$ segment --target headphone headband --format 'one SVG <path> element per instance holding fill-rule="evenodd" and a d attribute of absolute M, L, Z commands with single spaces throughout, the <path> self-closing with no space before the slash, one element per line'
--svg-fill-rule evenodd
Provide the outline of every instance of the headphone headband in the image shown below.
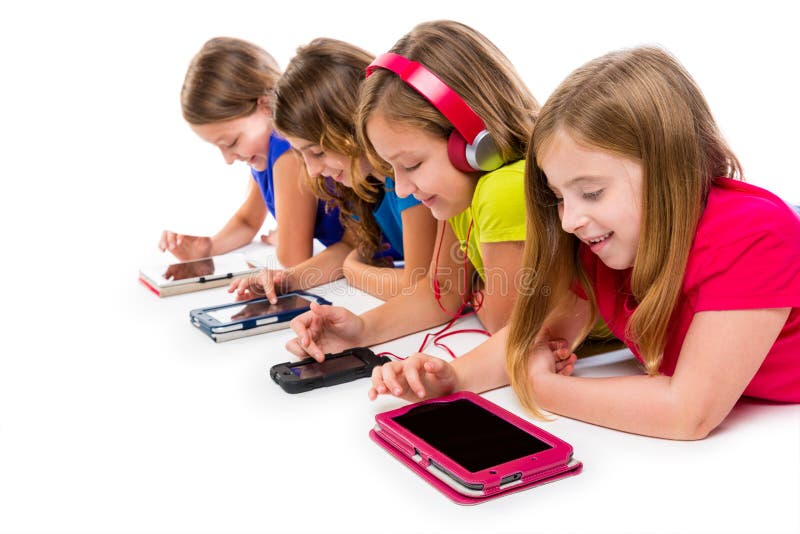
<path fill-rule="evenodd" d="M 420 63 L 409 59 L 397 54 L 389 52 L 379 55 L 365 70 L 368 78 L 377 67 L 384 68 L 393 72 L 425 98 L 448 119 L 468 143 L 472 144 L 481 132 L 486 129 L 482 120 L 459 95 L 430 70 Z"/>

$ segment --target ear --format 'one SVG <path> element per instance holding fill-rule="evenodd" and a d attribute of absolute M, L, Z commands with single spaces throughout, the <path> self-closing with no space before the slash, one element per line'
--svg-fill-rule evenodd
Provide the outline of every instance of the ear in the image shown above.
<path fill-rule="evenodd" d="M 257 103 L 259 110 L 265 111 L 270 118 L 272 117 L 272 101 L 270 97 L 266 95 L 259 96 Z"/>

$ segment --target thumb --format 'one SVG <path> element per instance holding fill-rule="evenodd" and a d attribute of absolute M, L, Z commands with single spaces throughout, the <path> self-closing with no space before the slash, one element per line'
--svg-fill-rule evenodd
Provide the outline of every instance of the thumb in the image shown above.
<path fill-rule="evenodd" d="M 447 370 L 447 363 L 442 359 L 433 357 L 429 357 L 424 363 L 424 367 L 425 371 L 435 375 L 440 375 Z"/>

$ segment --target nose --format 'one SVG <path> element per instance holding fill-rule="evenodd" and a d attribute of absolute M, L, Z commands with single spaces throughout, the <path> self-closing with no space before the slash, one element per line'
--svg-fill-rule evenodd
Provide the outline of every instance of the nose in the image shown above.
<path fill-rule="evenodd" d="M 234 163 L 238 159 L 234 153 L 230 150 L 224 147 L 220 147 L 220 151 L 226 163 L 226 164 L 230 165 Z"/>
<path fill-rule="evenodd" d="M 402 173 L 395 172 L 395 192 L 398 197 L 405 198 L 409 196 L 419 189 L 406 177 L 404 177 Z"/>
<path fill-rule="evenodd" d="M 559 214 L 561 221 L 562 228 L 565 232 L 574 233 L 580 228 L 586 224 L 588 217 L 584 212 L 572 203 L 568 203 L 565 198 L 559 205 Z"/>
<path fill-rule="evenodd" d="M 321 175 L 323 168 L 323 163 L 319 162 L 307 157 L 304 155 L 303 157 L 309 177 L 313 178 Z"/>

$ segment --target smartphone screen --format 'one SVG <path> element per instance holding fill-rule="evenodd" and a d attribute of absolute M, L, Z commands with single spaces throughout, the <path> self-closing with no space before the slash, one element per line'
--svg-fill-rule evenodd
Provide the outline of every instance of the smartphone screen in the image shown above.
<path fill-rule="evenodd" d="M 465 399 L 459 399 L 451 402 L 425 404 L 393 418 L 395 422 L 431 445 L 470 472 L 476 472 L 552 448 L 548 444 L 483 408 Z"/>
<path fill-rule="evenodd" d="M 207 312 L 209 316 L 223 324 L 248 318 L 269 315 L 273 315 L 299 309 L 306 309 L 310 307 L 310 302 L 306 299 L 297 295 L 288 295 L 279 298 L 277 303 L 273 305 L 268 300 L 264 299 L 254 303 L 233 305 Z"/>
<path fill-rule="evenodd" d="M 339 358 L 327 359 L 321 363 L 316 361 L 300 365 L 290 367 L 290 370 L 298 377 L 302 379 L 310 378 L 314 378 L 342 371 L 360 368 L 364 366 L 365 362 L 360 358 L 352 354 L 347 355 Z"/>

